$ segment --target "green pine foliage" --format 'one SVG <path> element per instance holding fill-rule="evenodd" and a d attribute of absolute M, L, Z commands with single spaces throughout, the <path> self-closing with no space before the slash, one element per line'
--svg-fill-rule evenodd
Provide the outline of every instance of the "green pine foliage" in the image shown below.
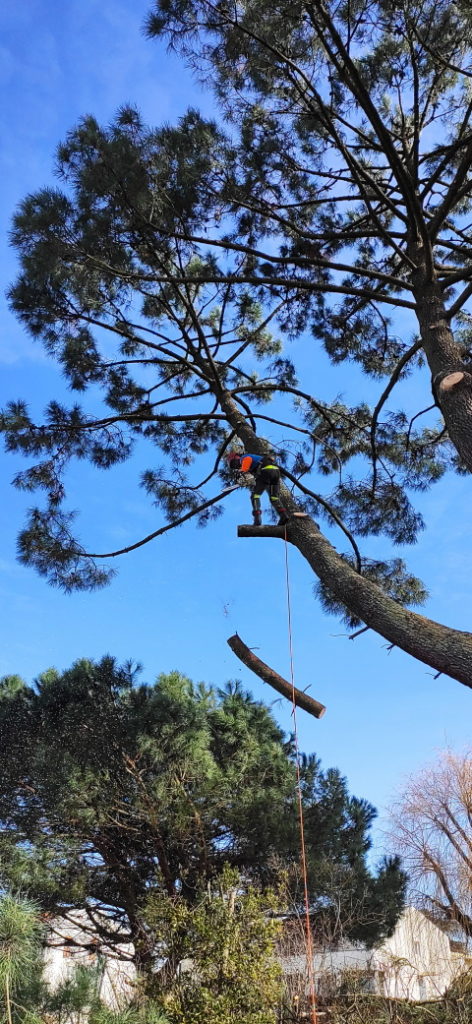
<path fill-rule="evenodd" d="M 98 470 L 107 470 L 131 456 L 142 438 L 158 463 L 142 473 L 141 485 L 171 524 L 190 511 L 198 516 L 210 482 L 218 474 L 227 481 L 221 459 L 235 429 L 227 403 L 221 406 L 222 388 L 255 430 L 264 426 L 263 405 L 276 401 L 272 423 L 293 422 L 294 431 L 285 462 L 297 482 L 302 476 L 308 509 L 331 524 L 338 517 L 361 536 L 385 533 L 397 543 L 413 543 L 424 524 L 411 505 L 407 490 L 426 487 L 454 463 L 452 447 L 434 428 L 413 426 L 404 412 L 388 412 L 379 421 L 374 443 L 371 427 L 373 410 L 369 405 L 352 406 L 301 390 L 289 353 L 282 359 L 277 319 L 298 316 L 305 322 L 310 304 L 319 302 L 310 290 L 295 298 L 283 288 L 262 287 L 270 269 L 250 254 L 232 256 L 232 232 L 225 255 L 211 255 L 187 235 L 219 220 L 218 206 L 231 200 L 218 196 L 220 179 L 236 156 L 218 127 L 190 111 L 175 129 L 148 130 L 133 109 L 122 110 L 111 128 L 103 128 L 91 117 L 83 120 L 58 150 L 58 168 L 66 191 L 44 190 L 26 199 L 16 215 L 11 238 L 20 256 L 22 272 L 10 292 L 11 305 L 32 335 L 41 339 L 75 391 L 100 390 L 103 403 L 92 418 L 79 406 L 51 402 L 39 424 L 24 402 L 11 402 L 1 419 L 7 449 L 34 458 L 30 469 L 17 473 L 15 485 L 26 492 L 43 491 L 46 506 L 33 508 L 19 540 L 19 557 L 65 590 L 102 586 L 114 573 L 92 558 L 75 536 L 74 513 L 67 510 L 67 466 L 76 459 L 87 460 Z M 407 349 L 395 340 L 384 372 L 390 372 Z M 317 499 L 317 483 L 328 477 L 329 491 Z M 406 601 L 417 601 L 420 588 L 404 589 Z M 185 225 L 181 239 L 175 216 L 182 217 Z M 295 334 L 300 328 L 283 322 L 284 331 Z M 220 513 L 214 506 L 204 520 Z"/>
<path fill-rule="evenodd" d="M 42 938 L 43 930 L 39 918 L 37 905 L 24 896 L 20 897 L 5 893 L 0 900 L 0 989 L 2 1005 L 2 1018 L 9 1024 L 27 1018 L 32 1024 L 38 1020 L 33 1011 L 23 1006 L 22 1000 L 25 994 L 38 986 L 42 949 Z"/>
<path fill-rule="evenodd" d="M 11 235 L 21 269 L 9 293 L 11 305 L 26 329 L 45 347 L 83 403 L 51 401 L 42 416 L 21 400 L 9 402 L 0 421 L 7 449 L 30 460 L 14 481 L 25 493 L 41 493 L 19 537 L 19 558 L 66 591 L 104 586 L 114 573 L 92 540 L 84 544 L 68 503 L 69 467 L 81 459 L 103 472 L 147 449 L 150 461 L 137 482 L 164 516 L 151 537 L 193 517 L 203 525 L 222 513 L 213 488 L 230 482 L 223 456 L 234 443 L 259 452 L 275 446 L 300 505 L 324 527 L 340 529 L 348 539 L 357 574 L 376 589 L 354 582 L 345 558 L 329 573 L 298 544 L 318 575 L 325 609 L 361 621 L 431 666 L 469 683 L 470 651 L 463 636 L 439 635 L 432 624 L 427 642 L 416 642 L 425 620 L 404 617 L 396 606 L 423 602 L 427 590 L 391 552 L 391 545 L 414 544 L 425 526 L 413 500 L 449 470 L 472 471 L 472 420 L 470 342 L 472 155 L 469 57 L 472 35 L 470 5 L 446 0 L 296 0 L 291 4 L 246 0 L 231 7 L 216 0 L 156 0 L 146 25 L 149 36 L 165 36 L 215 89 L 222 116 L 211 121 L 192 108 L 174 126 L 146 127 L 134 107 L 121 108 L 112 124 L 103 128 L 91 115 L 82 119 L 57 149 L 58 188 L 41 189 L 24 199 L 15 216 Z M 355 369 L 344 396 L 320 386 L 317 368 L 326 361 Z M 369 537 L 385 537 L 385 552 L 373 563 L 366 546 Z M 458 370 L 461 384 L 448 391 L 441 384 Z M 407 380 L 415 374 L 421 399 L 413 399 Z M 303 336 L 300 360 L 290 342 Z"/>
<path fill-rule="evenodd" d="M 0 842 L 0 881 L 35 897 L 44 909 L 57 915 L 65 907 L 100 907 L 111 923 L 102 920 L 98 936 L 105 942 L 117 943 L 116 924 L 121 928 L 120 941 L 134 942 L 138 967 L 147 972 L 154 962 L 153 941 L 142 921 L 150 897 L 180 899 L 184 907 L 228 865 L 264 886 L 277 883 L 280 872 L 293 871 L 289 902 L 300 907 L 304 898 L 295 872 L 299 861 L 299 837 L 295 796 L 294 750 L 265 706 L 234 685 L 218 693 L 175 672 L 158 678 L 153 686 L 133 684 L 133 669 L 108 657 L 97 663 L 81 660 L 63 674 L 51 670 L 38 677 L 33 687 L 6 679 L 1 687 L 0 720 L 3 754 L 0 776 L 0 811 L 3 827 Z M 314 909 L 319 906 L 333 934 L 338 926 L 370 941 L 391 932 L 403 905 L 405 877 L 398 863 L 392 861 L 372 873 L 366 860 L 370 845 L 369 829 L 376 812 L 370 804 L 349 794 L 346 781 L 336 769 L 324 770 L 312 755 L 303 761 L 302 772 L 310 891 Z M 333 870 L 342 878 L 342 896 L 336 895 Z"/>

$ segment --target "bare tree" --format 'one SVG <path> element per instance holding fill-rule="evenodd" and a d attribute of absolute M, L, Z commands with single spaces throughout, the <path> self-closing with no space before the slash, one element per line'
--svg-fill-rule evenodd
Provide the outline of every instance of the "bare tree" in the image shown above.
<path fill-rule="evenodd" d="M 427 767 L 409 782 L 393 809 L 392 815 L 395 849 L 402 853 L 415 898 L 438 923 L 467 939 L 472 938 L 472 754 L 470 749 L 459 755 L 448 750 L 439 757 L 435 765 Z"/>

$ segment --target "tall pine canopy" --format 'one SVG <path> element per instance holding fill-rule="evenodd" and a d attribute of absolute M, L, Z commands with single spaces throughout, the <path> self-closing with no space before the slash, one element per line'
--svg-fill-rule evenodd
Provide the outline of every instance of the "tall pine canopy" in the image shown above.
<path fill-rule="evenodd" d="M 411 499 L 447 471 L 472 469 L 472 378 L 469 351 L 472 240 L 469 227 L 472 145 L 471 10 L 466 0 L 347 0 L 341 3 L 208 2 L 204 0 L 160 0 L 148 17 L 148 34 L 166 37 L 215 89 L 223 117 L 213 123 L 191 109 L 174 128 L 147 129 L 134 109 L 123 109 L 109 128 L 85 117 L 57 150 L 61 189 L 45 189 L 24 199 L 15 217 L 12 235 L 22 269 L 10 292 L 11 305 L 32 335 L 42 340 L 75 391 L 87 393 L 85 404 L 51 401 L 39 423 L 23 400 L 12 402 L 1 417 L 7 448 L 33 458 L 33 464 L 15 478 L 24 491 L 44 490 L 45 503 L 33 508 L 20 538 L 20 557 L 64 589 L 94 587 L 110 579 L 100 551 L 78 539 L 65 493 L 70 460 L 88 459 L 98 469 L 108 469 L 147 443 L 150 463 L 139 482 L 167 518 L 151 537 L 193 516 L 204 523 L 220 512 L 215 493 L 228 479 L 223 456 L 235 444 L 262 454 L 285 438 L 286 507 L 304 507 L 309 517 L 291 522 L 287 534 L 314 570 L 323 607 L 342 615 L 354 629 L 362 623 L 436 670 L 472 686 L 472 635 L 437 623 L 407 609 L 425 600 L 425 589 L 389 545 L 414 543 L 424 524 Z M 317 361 L 323 351 L 335 365 L 356 363 L 376 398 L 366 402 L 364 387 L 353 403 L 317 389 Z M 386 557 L 373 559 L 359 547 L 364 538 L 381 534 L 386 537 Z M 415 372 L 418 376 L 418 406 L 408 411 L 402 385 Z M 290 340 L 303 336 L 303 373 L 291 357 Z M 344 553 L 338 553 L 318 527 L 335 525 Z"/>
<path fill-rule="evenodd" d="M 130 666 L 119 666 L 109 656 L 98 663 L 82 660 L 62 674 L 50 669 L 29 686 L 17 677 L 4 677 L 0 687 L 0 735 L 3 741 L 0 780 L 0 883 L 33 897 L 44 910 L 55 915 L 85 907 L 99 936 L 110 945 L 128 939 L 134 943 L 137 963 L 144 969 L 156 967 L 153 938 L 146 924 L 148 906 L 161 899 L 192 904 L 228 865 L 238 870 L 242 882 L 278 885 L 287 876 L 289 888 L 288 908 L 301 906 L 303 898 L 299 877 L 299 836 L 295 792 L 296 776 L 292 741 L 285 738 L 268 708 L 253 699 L 235 683 L 218 692 L 174 672 L 159 677 L 154 685 L 139 685 Z M 302 763 L 302 791 L 306 825 L 310 904 L 335 939 L 345 934 L 371 942 L 391 933 L 404 902 L 405 877 L 396 858 L 385 861 L 375 873 L 366 865 L 375 810 L 367 801 L 351 796 L 338 769 L 323 771 L 317 758 L 309 755 Z"/>

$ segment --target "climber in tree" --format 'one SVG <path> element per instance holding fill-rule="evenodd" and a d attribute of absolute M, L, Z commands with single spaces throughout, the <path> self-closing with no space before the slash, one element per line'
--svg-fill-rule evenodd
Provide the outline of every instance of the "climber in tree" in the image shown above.
<path fill-rule="evenodd" d="M 261 525 L 261 496 L 265 489 L 269 496 L 272 506 L 277 513 L 279 524 L 284 524 L 288 522 L 289 516 L 288 511 L 280 504 L 280 480 L 281 472 L 272 453 L 265 455 L 231 452 L 228 456 L 228 462 L 232 473 L 250 473 L 254 478 L 255 483 L 251 493 L 251 500 L 254 524 L 257 526 Z"/>

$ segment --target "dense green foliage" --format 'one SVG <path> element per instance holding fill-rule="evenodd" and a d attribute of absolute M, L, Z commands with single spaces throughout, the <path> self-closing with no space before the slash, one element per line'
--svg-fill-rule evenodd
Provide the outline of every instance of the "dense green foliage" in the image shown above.
<path fill-rule="evenodd" d="M 276 959 L 275 941 L 281 925 L 266 913 L 276 907 L 277 899 L 274 893 L 260 894 L 252 886 L 245 890 L 237 871 L 225 867 L 210 891 L 201 892 L 193 905 L 186 904 L 181 898 L 171 902 L 166 896 L 151 897 L 146 910 L 146 919 L 158 944 L 161 956 L 171 963 L 177 957 L 186 966 L 177 976 L 172 975 L 167 985 L 161 977 L 156 985 L 151 982 L 150 987 L 156 1002 L 163 1006 L 172 1024 L 232 1024 L 275 1024 L 282 1001 L 282 985 L 281 968 Z"/>
<path fill-rule="evenodd" d="M 27 1002 L 29 993 L 36 990 L 40 979 L 41 946 L 43 931 L 36 906 L 30 901 L 24 898 L 16 898 L 7 893 L 0 900 L 0 992 L 2 1004 L 2 1019 L 11 1024 L 13 1019 L 18 1019 L 18 1011 L 25 997 Z"/>
<path fill-rule="evenodd" d="M 137 962 L 147 968 L 152 960 L 152 941 L 143 922 L 146 903 L 152 895 L 165 894 L 192 903 L 201 887 L 219 875 L 225 863 L 236 867 L 246 878 L 268 883 L 279 877 L 279 872 L 299 863 L 299 840 L 294 793 L 295 773 L 292 744 L 287 742 L 268 709 L 235 686 L 219 694 L 176 673 L 159 677 L 154 686 L 132 685 L 132 672 L 107 658 L 98 664 L 82 660 L 62 674 L 49 670 L 30 687 L 11 677 L 3 681 L 0 693 L 0 733 L 3 753 L 0 780 L 0 862 L 2 882 L 32 895 L 49 911 L 87 905 L 91 918 L 99 908 L 112 915 L 135 945 Z M 388 861 L 374 874 L 368 869 L 369 827 L 376 812 L 366 801 L 349 795 L 346 782 L 335 768 L 323 772 L 316 758 L 308 757 L 302 767 L 311 899 L 327 918 L 344 924 L 349 934 L 372 941 L 392 930 L 403 903 L 405 879 L 396 860 Z M 96 925 L 103 938 L 116 943 L 116 936 L 101 920 Z M 301 894 L 292 886 L 292 901 L 301 902 Z"/>
<path fill-rule="evenodd" d="M 15 216 L 12 237 L 22 267 L 10 294 L 11 306 L 34 337 L 41 339 L 75 391 L 88 393 L 83 405 L 51 401 L 42 420 L 22 400 L 10 402 L 1 419 L 8 449 L 32 457 L 33 465 L 17 474 L 16 485 L 27 492 L 43 490 L 46 505 L 33 507 L 19 541 L 19 557 L 64 589 L 99 587 L 111 577 L 93 543 L 80 543 L 67 502 L 68 465 L 78 459 L 107 470 L 147 446 L 150 461 L 139 482 L 168 520 L 152 536 L 193 516 L 203 523 L 219 513 L 211 480 L 228 481 L 221 458 L 232 443 L 260 452 L 277 445 L 298 499 L 317 520 L 340 529 L 350 545 L 332 569 L 297 538 L 319 579 L 318 592 L 326 609 L 344 615 L 350 625 L 366 624 L 412 655 L 470 685 L 470 637 L 426 629 L 423 620 L 399 618 L 395 606 L 422 603 L 426 590 L 389 548 L 414 542 L 425 524 L 411 500 L 449 469 L 472 470 L 472 379 L 469 355 L 469 300 L 472 293 L 472 244 L 468 219 L 472 190 L 470 5 L 442 0 L 355 0 L 345 3 L 299 0 L 288 5 L 246 0 L 231 8 L 218 0 L 157 0 L 148 21 L 148 33 L 167 37 L 215 88 L 225 125 L 189 110 L 175 127 L 147 129 L 134 109 L 124 107 L 109 128 L 86 116 L 59 147 L 57 161 L 61 189 L 43 189 L 25 199 Z M 333 365 L 356 364 L 349 395 L 326 394 L 318 381 L 327 356 Z M 359 539 L 380 534 L 387 538 L 384 558 L 359 550 Z M 289 343 L 303 334 L 300 368 Z M 419 386 L 414 394 L 404 383 L 415 370 Z M 379 588 L 372 602 L 370 582 Z"/>

